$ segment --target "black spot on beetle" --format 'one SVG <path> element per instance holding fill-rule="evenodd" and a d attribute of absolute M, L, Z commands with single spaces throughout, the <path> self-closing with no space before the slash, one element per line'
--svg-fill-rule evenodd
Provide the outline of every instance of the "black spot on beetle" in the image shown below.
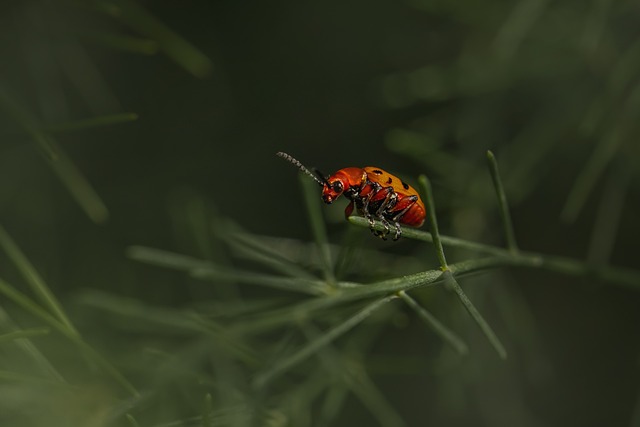
<path fill-rule="evenodd" d="M 401 182 L 404 189 L 407 190 L 409 189 L 409 185 L 402 181 L 403 182 Z"/>
<path fill-rule="evenodd" d="M 392 179 L 393 178 L 389 177 L 386 183 L 386 184 L 390 185 L 392 183 Z"/>
<path fill-rule="evenodd" d="M 378 169 L 374 169 L 376 170 L 373 170 L 373 174 L 374 173 L 378 175 L 380 175 L 384 173 L 380 170 Z"/>

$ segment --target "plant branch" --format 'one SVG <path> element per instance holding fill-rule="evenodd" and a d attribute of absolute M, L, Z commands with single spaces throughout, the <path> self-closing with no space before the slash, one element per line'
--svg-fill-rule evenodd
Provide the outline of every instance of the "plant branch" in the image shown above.
<path fill-rule="evenodd" d="M 455 279 L 446 261 L 444 251 L 438 230 L 437 219 L 434 200 L 430 183 L 428 179 L 424 174 L 419 177 L 419 182 L 425 194 L 427 203 L 427 214 L 431 231 L 432 231 L 433 241 L 441 266 L 445 283 L 450 289 L 454 290 L 457 296 L 471 317 L 478 325 L 489 341 L 502 359 L 506 359 L 507 355 L 506 350 L 491 327 L 468 297 Z"/>
<path fill-rule="evenodd" d="M 261 374 L 256 377 L 253 383 L 254 387 L 261 388 L 274 378 L 306 359 L 313 354 L 360 323 L 367 318 L 375 311 L 393 299 L 398 297 L 394 295 L 390 295 L 372 302 L 351 317 L 312 341 L 290 356 L 284 359 Z"/>
<path fill-rule="evenodd" d="M 461 265 L 467 262 L 474 262 L 474 266 L 484 269 L 494 267 L 515 266 L 539 269 L 575 276 L 591 276 L 603 281 L 635 290 L 640 292 L 640 271 L 621 267 L 603 266 L 594 266 L 584 261 L 573 258 L 521 251 L 516 254 L 511 253 L 505 249 L 493 246 L 441 235 L 440 239 L 443 245 L 488 254 L 493 256 L 478 260 L 467 261 L 449 266 L 453 273 L 456 265 Z M 432 233 L 404 227 L 402 235 L 404 237 L 429 242 L 433 241 Z M 352 216 L 348 219 L 352 223 L 362 227 L 369 227 L 368 221 L 364 218 Z M 385 229 L 380 222 L 375 222 L 374 228 L 381 231 Z M 475 261 L 481 262 L 476 266 Z"/>

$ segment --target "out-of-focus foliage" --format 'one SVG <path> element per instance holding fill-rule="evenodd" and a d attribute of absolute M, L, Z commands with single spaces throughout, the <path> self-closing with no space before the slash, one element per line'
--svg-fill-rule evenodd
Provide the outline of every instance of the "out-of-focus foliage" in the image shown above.
<path fill-rule="evenodd" d="M 630 1 L 541 1 L 271 2 L 176 2 L 129 0 L 26 0 L 0 3 L 0 425 L 23 426 L 197 426 L 485 425 L 498 426 L 637 425 L 640 420 L 638 245 L 640 134 L 640 6 Z M 442 235 L 447 260 L 462 288 L 453 287 L 481 313 L 484 335 L 440 278 L 437 250 L 423 241 L 382 242 L 344 220 L 341 206 L 318 207 L 313 187 L 303 199 L 292 167 L 273 156 L 282 149 L 329 174 L 342 167 L 376 165 L 413 182 L 420 173 L 429 174 Z M 489 148 L 497 157 L 520 251 L 504 251 L 504 226 L 484 154 Z M 487 339 L 489 326 L 509 356 L 501 361 Z"/>

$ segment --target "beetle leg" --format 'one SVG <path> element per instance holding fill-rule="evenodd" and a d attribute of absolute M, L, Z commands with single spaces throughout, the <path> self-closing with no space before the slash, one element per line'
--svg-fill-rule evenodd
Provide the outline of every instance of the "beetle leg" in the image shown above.
<path fill-rule="evenodd" d="M 366 210 L 363 210 L 363 213 L 364 217 L 368 220 L 370 229 L 373 235 L 385 239 L 385 237 L 382 237 L 387 233 L 380 232 L 376 230 L 375 231 L 374 225 L 375 227 L 375 219 L 373 215 Z"/>
<path fill-rule="evenodd" d="M 380 216 L 379 219 L 384 227 L 384 231 L 380 232 L 378 232 L 375 234 L 384 240 L 388 239 L 385 237 L 389 234 L 390 230 L 390 225 L 388 221 L 384 217 Z"/>
<path fill-rule="evenodd" d="M 395 230 L 395 234 L 393 238 L 394 241 L 397 241 L 400 237 L 402 233 L 402 231 L 399 222 L 395 221 L 394 223 L 396 231 Z"/>
<path fill-rule="evenodd" d="M 345 209 L 345 217 L 347 220 L 352 213 L 354 209 L 354 201 L 351 201 L 347 206 Z"/>
<path fill-rule="evenodd" d="M 387 187 L 382 190 L 387 193 L 386 194 L 384 199 L 376 212 L 376 217 L 382 217 L 387 212 L 389 208 L 393 207 L 397 201 L 397 194 L 392 187 Z"/>
<path fill-rule="evenodd" d="M 364 193 L 360 198 L 359 209 L 363 216 L 368 220 L 372 234 L 379 237 L 385 239 L 386 232 L 379 232 L 374 229 L 375 223 L 374 219 L 379 219 L 379 215 L 372 215 L 369 208 L 369 205 L 373 197 L 377 195 L 382 189 L 380 184 L 372 182 L 367 182 L 361 189 L 360 193 Z M 366 186 L 369 185 L 369 188 Z"/>
<path fill-rule="evenodd" d="M 361 215 L 365 216 L 364 217 L 369 223 L 370 228 L 372 232 L 375 232 L 373 228 L 375 224 L 374 218 L 370 213 L 368 208 L 369 202 L 373 194 L 371 193 L 361 197 L 354 198 L 353 202 Z"/>
<path fill-rule="evenodd" d="M 390 231 L 390 223 L 383 217 L 379 217 L 374 219 L 373 215 L 368 214 L 366 217 L 368 219 L 370 226 L 370 230 L 373 235 L 382 239 L 385 240 Z M 375 219 L 378 219 L 382 224 L 384 228 L 384 231 L 379 231 L 374 228 L 375 224 Z"/>
<path fill-rule="evenodd" d="M 381 184 L 371 182 L 370 184 L 371 186 L 371 190 L 364 195 L 362 201 L 362 208 L 363 212 L 367 212 L 368 214 L 369 208 L 369 204 L 373 197 L 379 193 L 382 189 L 383 188 L 379 185 Z"/>
<path fill-rule="evenodd" d="M 399 222 L 402 217 L 418 200 L 418 196 L 412 196 L 406 197 L 401 201 L 402 205 L 405 200 L 408 200 L 409 202 L 406 207 L 404 207 L 399 211 L 392 217 L 392 221 L 395 223 L 396 231 L 395 235 L 393 240 L 398 240 L 402 233 Z"/>
<path fill-rule="evenodd" d="M 411 196 L 405 197 L 393 207 L 396 209 L 392 212 L 390 212 L 393 214 L 392 221 L 400 221 L 401 217 L 418 201 L 418 196 Z"/>
<path fill-rule="evenodd" d="M 384 200 L 378 209 L 376 215 L 380 220 L 383 224 L 385 229 L 381 237 L 385 240 L 390 231 L 390 224 L 384 214 L 388 211 L 387 210 L 395 205 L 397 201 L 397 195 L 391 186 L 384 189 L 388 192 Z M 398 235 L 398 226 L 396 221 L 396 232 L 394 236 L 393 240 L 397 240 L 399 236 Z"/>
<path fill-rule="evenodd" d="M 414 204 L 417 199 L 415 196 L 407 197 L 402 199 L 402 205 L 398 207 L 398 195 L 391 186 L 387 187 L 382 187 L 379 183 L 369 182 L 359 192 L 360 197 L 354 200 L 356 205 L 359 209 L 364 217 L 368 220 L 372 234 L 373 234 L 385 240 L 390 231 L 391 221 L 394 223 L 395 231 L 393 240 L 397 240 L 401 234 L 401 229 L 398 221 L 407 210 Z M 379 220 L 384 228 L 383 232 L 374 230 L 375 219 Z M 375 212 L 371 212 L 373 203 L 375 206 Z M 397 206 L 400 210 L 399 212 L 393 211 Z M 408 201 L 408 205 L 404 206 Z"/>
<path fill-rule="evenodd" d="M 391 207 L 393 207 L 397 201 L 397 195 L 391 186 L 382 188 L 378 183 L 375 195 L 370 198 L 376 201 L 382 199 L 376 211 L 372 216 L 379 220 L 385 228 L 382 232 L 377 232 L 372 229 L 373 233 L 385 240 L 390 231 L 390 224 L 385 215 Z M 367 207 L 368 209 L 368 202 Z"/>

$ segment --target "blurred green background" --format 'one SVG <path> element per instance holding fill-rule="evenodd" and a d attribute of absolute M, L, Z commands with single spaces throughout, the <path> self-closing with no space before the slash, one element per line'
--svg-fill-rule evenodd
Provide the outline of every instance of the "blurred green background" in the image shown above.
<path fill-rule="evenodd" d="M 332 308 L 302 327 L 296 317 L 273 328 L 260 320 L 310 297 L 241 283 L 232 275 L 206 280 L 131 259 L 134 244 L 187 255 L 240 273 L 272 274 L 268 264 L 241 251 L 229 230 L 239 229 L 307 273 L 321 270 L 295 168 L 274 156 L 281 150 L 328 174 L 347 166 L 379 166 L 414 183 L 421 172 L 430 176 L 442 234 L 502 246 L 502 226 L 485 154 L 489 148 L 498 158 L 520 248 L 584 260 L 589 270 L 609 265 L 639 271 L 640 5 L 631 1 L 442 1 L 434 0 L 321 2 L 143 1 L 33 1 L 4 1 L 0 6 L 0 223 L 3 227 L 0 278 L 44 308 L 31 310 L 3 291 L 0 301 L 0 424 L 10 426 L 167 426 L 182 425 L 349 426 L 353 425 L 462 426 L 640 426 L 640 283 L 628 287 L 595 279 L 593 274 L 564 275 L 532 269 L 495 269 L 460 282 L 507 347 L 509 359 L 501 361 L 456 299 L 439 287 L 417 290 L 411 294 L 469 344 L 469 355 L 459 356 L 398 301 L 331 344 L 329 353 L 311 357 L 264 390 L 250 386 L 256 375 L 357 311 L 356 306 Z M 343 202 L 322 209 L 334 255 L 345 242 L 360 248 L 342 278 L 363 283 L 438 268 L 433 250 L 420 241 L 383 242 L 343 220 Z M 41 291 L 34 290 L 35 273 L 41 277 L 83 339 L 71 339 L 37 313 L 52 312 Z M 446 254 L 452 263 L 478 256 L 454 249 Z M 6 335 L 22 329 L 34 332 L 32 337 Z M 108 362 L 127 380 L 120 382 Z"/>

